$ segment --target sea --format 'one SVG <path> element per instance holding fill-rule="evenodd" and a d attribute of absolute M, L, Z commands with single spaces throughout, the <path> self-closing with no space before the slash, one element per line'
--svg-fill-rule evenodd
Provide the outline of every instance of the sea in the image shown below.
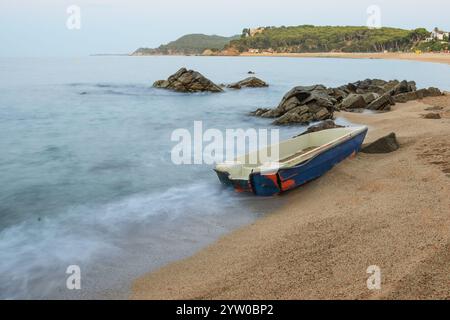
<path fill-rule="evenodd" d="M 195 121 L 201 121 L 204 129 L 278 129 L 282 140 L 305 131 L 304 126 L 273 127 L 270 120 L 248 116 L 249 112 L 261 107 L 275 107 L 286 92 L 294 86 L 320 84 L 331 87 L 369 78 L 415 80 L 419 88 L 433 86 L 450 91 L 450 66 L 422 62 L 364 59 L 302 58 L 273 57 L 87 56 L 83 57 L 35 58 L 0 58 L 0 299 L 119 299 L 128 297 L 133 279 L 173 261 L 187 257 L 231 231 L 251 223 L 286 203 L 286 197 L 258 198 L 251 195 L 237 193 L 222 186 L 215 175 L 213 164 L 174 164 L 170 153 L 175 145 L 172 137 L 174 130 L 183 129 L 193 133 Z M 228 88 L 222 93 L 179 93 L 152 88 L 153 81 L 166 78 L 182 67 L 197 70 L 217 84 L 234 82 L 248 77 L 248 70 L 271 85 L 267 88 L 233 90 Z M 337 119 L 338 123 L 349 124 L 343 119 Z M 73 282 L 75 272 L 78 280 Z"/>

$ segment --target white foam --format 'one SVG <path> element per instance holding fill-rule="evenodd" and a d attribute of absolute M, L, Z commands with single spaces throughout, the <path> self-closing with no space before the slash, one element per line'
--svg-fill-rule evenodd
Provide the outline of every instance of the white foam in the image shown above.
<path fill-rule="evenodd" d="M 106 256 L 120 256 L 127 232 L 142 224 L 157 224 L 160 217 L 170 221 L 175 219 L 180 215 L 216 215 L 224 212 L 223 190 L 207 183 L 200 183 L 181 187 L 175 187 L 162 192 L 157 192 L 147 195 L 138 195 L 109 204 L 92 207 L 80 206 L 71 208 L 56 216 L 44 218 L 40 221 L 30 220 L 3 230 L 0 234 L 0 298 L 44 298 L 65 287 L 65 268 L 70 264 L 87 265 Z M 227 199 L 228 205 L 232 205 L 233 199 Z M 160 241 L 164 241 L 163 234 Z"/>

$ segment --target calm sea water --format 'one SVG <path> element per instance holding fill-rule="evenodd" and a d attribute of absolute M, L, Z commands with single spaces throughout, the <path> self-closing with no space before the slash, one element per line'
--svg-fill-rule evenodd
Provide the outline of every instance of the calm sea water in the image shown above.
<path fill-rule="evenodd" d="M 259 107 L 272 107 L 278 103 L 284 93 L 294 86 L 319 83 L 334 86 L 366 78 L 403 79 L 415 80 L 419 87 L 432 86 L 450 90 L 449 66 L 404 61 L 270 58 L 174 57 L 86 57 L 82 58 L 1 58 L 0 64 L 0 298 L 67 298 L 126 297 L 131 279 L 142 273 L 191 254 L 226 232 L 247 223 L 277 207 L 284 201 L 282 197 L 263 199 L 237 194 L 220 186 L 210 165 L 175 166 L 170 160 L 170 151 L 174 144 L 169 138 L 175 128 L 192 129 L 194 120 L 202 120 L 205 128 L 270 128 L 270 120 L 248 117 L 246 113 Z M 270 83 L 270 87 L 265 89 L 230 90 L 220 94 L 180 94 L 151 88 L 152 81 L 165 78 L 183 66 L 198 70 L 218 84 L 232 82 L 246 77 L 249 70 L 257 72 L 257 76 Z M 66 267 L 79 264 L 82 275 L 82 290 L 66 290 Z M 289 127 L 281 129 L 281 138 L 287 138 L 301 131 L 303 127 Z"/>

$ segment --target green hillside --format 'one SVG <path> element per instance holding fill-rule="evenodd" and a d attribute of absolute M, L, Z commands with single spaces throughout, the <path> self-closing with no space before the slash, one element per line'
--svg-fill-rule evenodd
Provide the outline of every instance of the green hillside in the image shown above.
<path fill-rule="evenodd" d="M 353 52 L 369 52 L 396 51 L 410 50 L 430 34 L 427 30 L 422 28 L 413 30 L 407 30 L 395 28 L 390 28 L 370 29 L 364 26 L 323 26 L 301 25 L 303 26 L 283 27 L 270 27 L 265 29 L 262 33 L 254 35 L 253 37 L 247 36 L 248 29 L 244 29 L 243 33 L 240 39 L 231 42 L 230 46 L 235 48 L 241 52 L 248 51 L 248 49 L 272 49 L 278 52 L 328 52 L 332 51 Z"/>
<path fill-rule="evenodd" d="M 194 34 L 189 34 L 183 36 L 176 40 L 168 43 L 169 44 L 162 45 L 155 49 L 141 48 L 135 51 L 133 55 L 158 54 L 201 54 L 204 50 L 208 49 L 213 50 L 222 50 L 225 46 L 229 44 L 231 40 L 235 40 L 240 38 L 240 36 L 225 37 L 216 35 Z"/>

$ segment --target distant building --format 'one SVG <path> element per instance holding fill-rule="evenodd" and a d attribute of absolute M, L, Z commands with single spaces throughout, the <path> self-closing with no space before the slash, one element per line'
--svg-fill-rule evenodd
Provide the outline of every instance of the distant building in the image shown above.
<path fill-rule="evenodd" d="M 260 28 L 251 28 L 249 29 L 249 33 L 248 33 L 250 37 L 252 37 L 256 35 L 257 34 L 261 33 L 266 29 L 262 27 L 258 27 Z"/>
<path fill-rule="evenodd" d="M 431 39 L 433 40 L 437 40 L 441 41 L 445 40 L 445 37 L 448 41 L 449 36 L 449 32 L 447 32 L 440 30 L 437 28 L 436 28 L 432 31 L 431 35 Z M 430 38 L 427 38 L 428 42 L 429 41 L 428 39 Z"/>

